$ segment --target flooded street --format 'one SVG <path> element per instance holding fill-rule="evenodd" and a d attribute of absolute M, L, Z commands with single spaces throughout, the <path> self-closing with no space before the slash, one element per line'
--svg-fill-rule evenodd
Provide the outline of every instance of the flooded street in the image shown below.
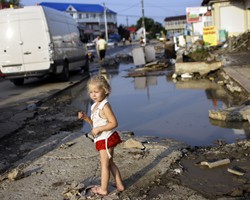
<path fill-rule="evenodd" d="M 162 138 L 173 138 L 184 142 L 193 146 L 204 146 L 213 145 L 216 140 L 221 140 L 228 143 L 247 138 L 249 134 L 249 125 L 241 123 L 229 123 L 212 120 L 208 116 L 208 110 L 224 108 L 228 106 L 232 106 L 236 100 L 229 96 L 222 87 L 206 79 L 179 81 L 174 83 L 171 78 L 166 75 L 141 77 L 126 77 L 128 70 L 135 66 L 132 64 L 120 64 L 119 67 L 110 69 L 106 68 L 101 70 L 103 74 L 109 79 L 112 88 L 112 92 L 109 98 L 114 111 L 116 114 L 119 124 L 118 130 L 125 130 L 134 132 L 136 136 L 154 136 Z M 83 131 L 90 131 L 89 125 L 84 125 Z M 82 93 L 75 101 L 80 102 L 78 98 L 82 99 Z M 90 113 L 90 104 L 87 112 Z"/>

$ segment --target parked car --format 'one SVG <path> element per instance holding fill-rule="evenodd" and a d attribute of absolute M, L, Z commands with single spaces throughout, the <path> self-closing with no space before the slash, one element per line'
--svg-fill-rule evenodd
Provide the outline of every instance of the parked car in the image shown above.
<path fill-rule="evenodd" d="M 108 39 L 108 46 L 117 46 L 118 44 L 118 42 L 116 40 L 112 39 Z"/>

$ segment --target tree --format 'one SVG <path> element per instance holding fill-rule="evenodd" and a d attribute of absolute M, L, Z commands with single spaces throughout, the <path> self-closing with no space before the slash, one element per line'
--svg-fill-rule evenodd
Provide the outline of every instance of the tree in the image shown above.
<path fill-rule="evenodd" d="M 2 5 L 6 5 L 4 6 L 8 5 L 6 6 L 13 5 L 13 7 L 15 7 L 19 6 L 20 2 L 20 0 L 0 0 L 0 4 Z"/>
<path fill-rule="evenodd" d="M 128 39 L 130 37 L 130 33 L 129 30 L 127 30 L 124 26 L 120 25 L 118 28 L 118 32 L 122 39 L 123 38 Z"/>
<path fill-rule="evenodd" d="M 159 22 L 155 22 L 153 19 L 149 18 L 144 17 L 146 18 L 144 18 L 145 26 L 146 30 L 148 34 L 147 37 L 150 38 L 154 38 L 156 37 L 156 33 L 159 33 L 164 32 L 165 34 L 165 30 L 164 28 Z M 138 29 L 142 27 L 142 18 L 140 18 L 137 22 L 136 26 L 137 28 Z"/>

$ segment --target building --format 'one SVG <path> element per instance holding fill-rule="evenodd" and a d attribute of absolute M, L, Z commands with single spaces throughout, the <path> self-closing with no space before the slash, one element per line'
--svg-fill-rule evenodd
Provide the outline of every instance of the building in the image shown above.
<path fill-rule="evenodd" d="M 164 19 L 165 23 L 165 29 L 167 33 L 167 37 L 171 37 L 179 35 L 184 35 L 185 28 L 187 23 L 186 19 L 186 15 L 182 15 L 180 16 L 168 17 Z"/>
<path fill-rule="evenodd" d="M 117 14 L 113 11 L 109 9 L 106 8 L 106 13 L 105 11 L 105 7 L 97 4 L 88 4 L 66 3 L 59 3 L 41 2 L 40 5 L 48 7 L 64 12 L 69 13 L 76 21 L 78 23 L 81 34 L 85 39 L 89 40 L 93 40 L 96 36 L 101 34 L 105 36 L 105 20 L 107 23 L 107 28 L 108 34 L 113 34 L 118 32 L 117 27 Z M 105 18 L 105 13 L 106 15 L 106 21 Z"/>
<path fill-rule="evenodd" d="M 202 6 L 206 6 L 210 11 L 211 9 L 212 17 L 212 26 L 214 26 L 216 31 L 216 35 L 218 42 L 220 39 L 220 34 L 224 31 L 226 31 L 227 35 L 230 36 L 236 36 L 250 29 L 250 0 L 203 0 L 202 2 Z"/>

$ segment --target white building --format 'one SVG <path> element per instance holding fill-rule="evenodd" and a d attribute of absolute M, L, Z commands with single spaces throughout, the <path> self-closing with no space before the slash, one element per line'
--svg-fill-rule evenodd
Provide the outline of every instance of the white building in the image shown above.
<path fill-rule="evenodd" d="M 93 40 L 96 36 L 101 34 L 105 36 L 105 7 L 97 4 L 88 4 L 66 3 L 59 3 L 43 2 L 39 5 L 48 7 L 64 12 L 69 13 L 76 21 L 78 23 L 81 34 L 82 35 L 89 40 Z M 118 33 L 117 32 L 117 14 L 113 11 L 109 9 L 106 8 L 106 18 L 108 34 Z"/>

